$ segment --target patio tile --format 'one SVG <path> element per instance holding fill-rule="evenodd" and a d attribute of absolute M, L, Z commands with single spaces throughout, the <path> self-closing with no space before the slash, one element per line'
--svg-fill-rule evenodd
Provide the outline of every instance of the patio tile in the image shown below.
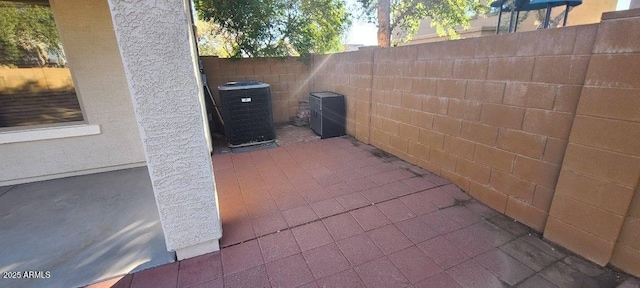
<path fill-rule="evenodd" d="M 503 245 L 504 244 L 515 239 L 515 236 L 514 236 L 503 229 L 483 219 L 481 221 L 468 227 L 468 230 L 484 239 L 495 246 Z"/>
<path fill-rule="evenodd" d="M 345 182 L 341 182 L 339 183 L 334 184 L 326 186 L 325 185 L 325 190 L 335 197 L 336 196 L 340 196 L 345 195 L 356 192 L 354 188 L 349 185 Z"/>
<path fill-rule="evenodd" d="M 471 230 L 467 228 L 464 228 L 445 235 L 443 236 L 446 238 L 452 243 L 458 247 L 470 256 L 474 257 L 485 252 L 490 250 L 496 246 L 492 244 L 482 238 Z"/>
<path fill-rule="evenodd" d="M 279 187 L 277 186 L 281 186 L 284 184 L 290 184 L 289 179 L 284 173 L 280 172 L 276 174 L 272 174 L 268 176 L 264 175 L 262 176 L 264 179 L 264 183 L 271 192 L 273 192 L 272 188 Z"/>
<path fill-rule="evenodd" d="M 358 171 L 361 169 L 353 169 L 349 168 L 347 169 L 343 169 L 336 172 L 336 175 L 344 181 L 348 181 L 347 182 L 365 177 L 361 172 Z"/>
<path fill-rule="evenodd" d="M 544 252 L 548 254 L 557 259 L 564 258 L 566 254 L 563 249 L 554 246 L 537 236 L 533 234 L 529 234 L 521 237 L 522 240 L 534 246 Z"/>
<path fill-rule="evenodd" d="M 361 191 L 365 190 L 379 186 L 379 185 L 367 178 L 360 178 L 358 179 L 350 180 L 346 182 L 349 185 L 356 191 Z"/>
<path fill-rule="evenodd" d="M 135 288 L 154 287 L 163 288 L 165 287 L 170 288 L 176 287 L 178 278 L 179 263 L 177 262 L 164 265 L 150 269 L 141 271 L 134 274 L 131 283 L 130 287 Z"/>
<path fill-rule="evenodd" d="M 338 247 L 334 242 L 308 251 L 303 252 L 304 258 L 314 277 L 318 279 L 343 271 L 350 267 L 348 260 L 344 257 Z"/>
<path fill-rule="evenodd" d="M 445 234 L 462 228 L 462 225 L 450 218 L 445 214 L 439 211 L 438 211 L 420 216 L 419 219 L 437 232 L 441 234 Z"/>
<path fill-rule="evenodd" d="M 412 218 L 395 224 L 396 227 L 415 244 L 421 243 L 427 240 L 438 236 L 439 234 L 434 230 L 424 223 L 417 218 Z"/>
<path fill-rule="evenodd" d="M 415 288 L 458 288 L 462 287 L 458 283 L 445 272 L 441 272 L 428 278 L 414 285 Z"/>
<path fill-rule="evenodd" d="M 363 176 L 368 178 L 368 177 L 379 174 L 383 172 L 378 166 L 379 166 L 379 164 L 385 164 L 383 163 L 367 166 L 362 168 L 360 168 L 358 172 Z"/>
<path fill-rule="evenodd" d="M 428 256 L 437 264 L 442 268 L 447 269 L 471 258 L 460 249 L 443 237 L 436 237 L 419 244 L 417 246 Z"/>
<path fill-rule="evenodd" d="M 217 278 L 219 279 L 212 280 L 194 285 L 193 286 L 189 286 L 189 288 L 224 288 L 224 282 L 223 278 Z"/>
<path fill-rule="evenodd" d="M 312 177 L 317 178 L 327 175 L 332 173 L 332 171 L 327 168 L 323 166 L 319 166 L 312 169 L 308 169 L 307 171 Z"/>
<path fill-rule="evenodd" d="M 223 223 L 223 227 L 224 231 L 223 236 L 221 239 L 221 245 L 224 247 L 233 244 L 242 242 L 256 237 L 251 223 L 248 219 L 244 219 L 231 222 L 227 222 Z"/>
<path fill-rule="evenodd" d="M 299 288 L 319 288 L 320 286 L 319 287 L 316 281 L 312 281 L 312 282 L 307 283 L 300 286 L 297 287 Z"/>
<path fill-rule="evenodd" d="M 184 260 L 179 262 L 178 283 L 178 287 L 186 287 L 201 283 L 220 278 L 222 275 L 222 265 L 220 252 L 216 253 L 211 253 L 196 257 Z"/>
<path fill-rule="evenodd" d="M 352 211 L 351 214 L 356 220 L 361 227 L 366 231 L 372 230 L 386 225 L 391 223 L 378 208 L 374 205 L 372 205 Z"/>
<path fill-rule="evenodd" d="M 305 251 L 333 242 L 333 240 L 329 233 L 324 226 L 321 221 L 311 223 L 291 229 L 298 244 L 302 251 Z"/>
<path fill-rule="evenodd" d="M 263 215 L 279 211 L 277 206 L 274 200 L 270 199 L 252 199 L 248 201 L 245 198 L 246 207 L 250 217 L 253 218 Z"/>
<path fill-rule="evenodd" d="M 369 200 L 364 197 L 361 193 L 351 193 L 351 194 L 340 196 L 335 198 L 345 209 L 350 210 L 351 210 L 363 207 L 372 204 Z"/>
<path fill-rule="evenodd" d="M 488 206 L 479 202 L 475 200 L 474 200 L 464 203 L 464 206 L 471 210 L 475 213 L 485 218 L 490 218 L 498 215 L 499 213 Z"/>
<path fill-rule="evenodd" d="M 253 240 L 225 248 L 221 250 L 224 275 L 228 275 L 263 264 L 263 260 L 257 240 Z"/>
<path fill-rule="evenodd" d="M 593 288 L 602 286 L 594 280 L 586 275 L 575 269 L 574 269 L 562 262 L 556 262 L 556 263 L 546 268 L 539 273 L 544 279 L 559 287 L 568 287 Z"/>
<path fill-rule="evenodd" d="M 411 283 L 416 283 L 426 278 L 443 271 L 442 269 L 423 253 L 420 249 L 415 246 L 412 246 L 408 248 L 394 253 L 388 256 L 391 261 Z"/>
<path fill-rule="evenodd" d="M 350 269 L 321 279 L 317 281 L 320 287 L 327 288 L 341 288 L 345 287 L 354 288 L 362 288 L 366 287 L 358 275 L 353 269 Z"/>
<path fill-rule="evenodd" d="M 393 170 L 381 173 L 373 176 L 369 176 L 368 179 L 379 185 L 383 185 L 395 182 L 409 178 L 415 175 L 407 171 L 397 169 L 399 170 Z M 407 174 L 396 172 L 399 171 L 403 171 L 410 174 Z"/>
<path fill-rule="evenodd" d="M 298 207 L 303 206 L 307 204 L 307 202 L 299 193 L 295 192 L 289 193 L 290 194 L 279 196 L 274 199 L 278 208 L 280 211 L 284 211 Z"/>
<path fill-rule="evenodd" d="M 420 191 L 429 189 L 438 186 L 426 178 L 422 177 L 412 177 L 414 178 L 409 178 L 401 181 L 415 189 L 415 191 Z"/>
<path fill-rule="evenodd" d="M 242 194 L 243 198 L 245 201 L 245 203 L 249 203 L 255 201 L 265 200 L 269 200 L 273 199 L 271 194 L 267 188 L 257 188 L 259 189 L 251 190 L 242 190 L 241 194 Z"/>
<path fill-rule="evenodd" d="M 556 261 L 556 259 L 531 244 L 527 242 L 524 239 L 520 238 L 505 244 L 498 248 L 503 251 L 522 263 L 535 271 L 540 271 L 546 267 L 550 265 Z"/>
<path fill-rule="evenodd" d="M 305 200 L 309 203 L 313 203 L 332 198 L 333 196 L 323 187 L 317 187 L 307 190 L 303 191 L 300 193 Z"/>
<path fill-rule="evenodd" d="M 268 275 L 270 282 L 273 287 L 296 287 L 314 281 L 314 279 L 301 254 L 297 254 L 291 256 L 273 261 L 266 264 L 267 275 Z"/>
<path fill-rule="evenodd" d="M 468 226 L 480 222 L 482 219 L 482 217 L 474 213 L 470 210 L 463 206 L 457 205 L 444 209 L 440 210 L 452 219 L 459 223 L 463 226 Z"/>
<path fill-rule="evenodd" d="M 301 224 L 310 222 L 318 219 L 318 217 L 309 205 L 302 206 L 281 212 L 283 216 L 290 227 L 297 226 Z"/>
<path fill-rule="evenodd" d="M 605 269 L 583 259 L 575 255 L 570 255 L 562 260 L 564 263 L 590 277 L 596 277 L 601 275 L 605 273 Z"/>
<path fill-rule="evenodd" d="M 454 198 L 461 201 L 467 201 L 473 199 L 472 197 L 457 186 L 454 184 L 448 184 L 446 185 L 441 187 L 441 189 L 448 193 L 450 195 Z"/>
<path fill-rule="evenodd" d="M 399 230 L 395 226 L 391 225 L 389 225 L 367 232 L 367 234 L 369 237 L 376 245 L 386 255 L 396 252 L 413 245 L 411 241 Z"/>
<path fill-rule="evenodd" d="M 395 197 L 405 196 L 414 193 L 418 191 L 418 189 L 412 187 L 400 181 L 383 185 L 382 188 L 383 189 Z"/>
<path fill-rule="evenodd" d="M 542 277 L 538 275 L 534 275 L 516 286 L 514 287 L 521 288 L 555 288 L 558 286 L 556 286 Z"/>
<path fill-rule="evenodd" d="M 273 232 L 279 231 L 288 227 L 286 222 L 281 213 L 276 212 L 269 214 L 263 215 L 253 219 L 252 222 L 255 234 L 259 237 Z"/>
<path fill-rule="evenodd" d="M 512 286 L 520 282 L 534 274 L 535 272 L 526 266 L 502 251 L 497 249 L 493 249 L 474 258 L 475 261 L 499 277 L 503 281 Z"/>
<path fill-rule="evenodd" d="M 260 249 L 265 262 L 269 262 L 278 259 L 300 253 L 301 251 L 291 231 L 287 230 L 281 232 L 269 235 L 264 237 L 258 238 Z"/>
<path fill-rule="evenodd" d="M 517 237 L 527 234 L 531 231 L 528 227 L 520 223 L 513 219 L 501 214 L 499 214 L 486 220 L 507 231 Z"/>
<path fill-rule="evenodd" d="M 326 175 L 316 178 L 316 180 L 320 186 L 326 187 L 327 186 L 343 182 L 343 180 L 335 174 L 334 173 Z"/>
<path fill-rule="evenodd" d="M 310 204 L 311 207 L 319 218 L 323 218 L 341 213 L 346 211 L 344 207 L 336 200 L 333 198 L 321 201 Z"/>
<path fill-rule="evenodd" d="M 379 203 L 393 198 L 395 197 L 380 186 L 369 189 L 360 192 L 369 202 L 374 203 Z"/>
<path fill-rule="evenodd" d="M 385 257 L 382 257 L 377 259 L 355 267 L 355 270 L 367 287 L 393 288 L 394 287 L 406 287 L 410 283 L 397 268 Z"/>
<path fill-rule="evenodd" d="M 389 201 L 383 202 L 376 205 L 381 212 L 393 223 L 403 221 L 417 216 L 398 199 L 394 199 Z"/>
<path fill-rule="evenodd" d="M 292 179 L 291 181 L 292 185 L 296 188 L 296 190 L 301 192 L 304 191 L 315 188 L 320 187 L 320 185 L 316 180 L 312 179 L 299 179 L 301 180 L 296 179 Z"/>
<path fill-rule="evenodd" d="M 339 215 L 333 216 L 329 218 L 321 220 L 335 241 L 341 240 L 365 232 L 359 225 L 350 213 L 345 213 Z"/>
<path fill-rule="evenodd" d="M 358 265 L 377 258 L 383 256 L 383 254 L 380 250 L 374 243 L 364 232 L 355 236 L 345 239 L 341 240 L 336 243 L 340 249 L 343 254 L 351 264 L 353 266 Z"/>
<path fill-rule="evenodd" d="M 420 193 L 422 194 L 434 205 L 439 208 L 444 208 L 452 206 L 456 204 L 456 199 L 454 198 L 445 191 L 439 187 L 421 192 Z"/>
<path fill-rule="evenodd" d="M 497 277 L 489 271 L 484 268 L 479 264 L 472 260 L 468 260 L 468 261 L 453 267 L 446 271 L 454 280 L 463 287 L 487 287 L 485 288 L 494 287 L 508 287 Z"/>
<path fill-rule="evenodd" d="M 429 201 L 424 195 L 420 193 L 409 195 L 399 198 L 413 213 L 419 216 L 425 214 L 433 212 L 439 209 Z"/>

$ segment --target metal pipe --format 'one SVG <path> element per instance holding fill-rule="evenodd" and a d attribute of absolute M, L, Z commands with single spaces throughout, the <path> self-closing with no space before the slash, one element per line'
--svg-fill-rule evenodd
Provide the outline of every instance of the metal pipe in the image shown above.
<path fill-rule="evenodd" d="M 549 23 L 551 15 L 551 2 L 547 3 L 547 9 L 544 24 L 543 28 L 546 29 L 549 27 Z"/>
<path fill-rule="evenodd" d="M 502 12 L 503 11 L 502 4 L 500 6 L 499 12 L 498 23 L 496 29 L 496 34 L 499 34 L 501 24 Z"/>
<path fill-rule="evenodd" d="M 568 16 L 569 12 L 569 2 L 567 2 L 565 12 L 564 14 L 563 27 L 566 27 L 567 23 Z"/>
<path fill-rule="evenodd" d="M 516 18 L 514 28 L 514 32 L 518 31 L 517 30 L 519 15 L 520 11 L 519 9 L 516 13 Z"/>

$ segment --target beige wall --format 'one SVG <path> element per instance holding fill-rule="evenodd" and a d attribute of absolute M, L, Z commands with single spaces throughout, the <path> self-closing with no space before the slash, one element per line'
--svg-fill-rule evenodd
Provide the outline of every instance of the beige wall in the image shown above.
<path fill-rule="evenodd" d="M 570 11 L 567 23 L 567 26 L 572 26 L 599 23 L 602 13 L 606 12 L 615 11 L 618 0 L 584 0 L 582 5 L 576 6 Z M 470 38 L 484 36 L 491 30 L 495 33 L 495 27 L 497 24 L 498 15 L 487 17 L 480 17 L 470 21 L 470 29 L 459 31 L 461 38 Z M 439 37 L 436 33 L 435 28 L 430 27 L 430 21 L 425 20 L 420 22 L 419 32 L 406 44 L 418 44 L 446 40 L 446 37 Z M 522 23 L 518 24 L 518 31 L 532 31 L 537 29 L 538 24 L 532 11 L 529 15 Z M 563 12 L 565 8 L 562 6 L 553 9 L 552 18 Z M 507 24 L 509 20 L 509 13 L 503 13 L 502 22 Z M 524 11 L 519 17 L 524 18 Z"/>
<path fill-rule="evenodd" d="M 640 9 L 622 12 L 604 14 L 597 35 L 577 110 L 557 187 L 545 233 L 546 237 L 567 247 L 591 260 L 603 265 L 611 261 L 614 265 L 640 276 L 640 238 L 638 234 L 640 201 L 631 201 L 637 191 L 640 172 L 640 60 Z"/>
<path fill-rule="evenodd" d="M 69 63 L 74 82 L 85 116 L 86 123 L 100 125 L 102 131 L 99 135 L 49 140 L 35 141 L 0 145 L 0 182 L 0 186 L 70 175 L 91 173 L 92 171 L 111 170 L 124 167 L 144 165 L 144 156 L 118 48 L 107 3 L 103 0 L 51 0 L 51 5 Z"/>
<path fill-rule="evenodd" d="M 203 66 L 207 76 L 207 81 L 217 103 L 219 106 L 221 104 L 218 93 L 217 87 L 231 81 L 242 81 L 253 80 L 260 81 L 270 84 L 274 122 L 279 123 L 288 122 L 290 116 L 295 116 L 298 106 L 298 100 L 303 99 L 308 99 L 309 91 L 310 70 L 310 65 L 303 62 L 296 58 L 279 59 L 275 58 L 231 59 L 220 59 L 217 57 L 202 57 Z"/>

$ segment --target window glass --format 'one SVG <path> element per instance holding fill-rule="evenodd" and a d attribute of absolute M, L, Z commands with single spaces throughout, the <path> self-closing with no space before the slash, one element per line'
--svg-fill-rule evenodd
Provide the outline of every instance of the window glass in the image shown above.
<path fill-rule="evenodd" d="M 83 121 L 83 116 L 73 83 L 66 59 L 50 7 L 43 5 L 30 5 L 5 1 L 0 1 L 0 131 L 19 127 Z"/>

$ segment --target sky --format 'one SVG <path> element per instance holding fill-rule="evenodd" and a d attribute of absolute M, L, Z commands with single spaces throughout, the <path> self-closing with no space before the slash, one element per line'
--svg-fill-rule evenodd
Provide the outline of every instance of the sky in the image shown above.
<path fill-rule="evenodd" d="M 374 24 L 368 23 L 354 17 L 352 20 L 353 22 L 349 32 L 346 39 L 345 44 L 362 44 L 366 46 L 377 45 L 377 28 Z M 357 0 L 346 0 L 347 7 L 352 10 L 358 7 L 356 1 Z M 355 14 L 357 12 L 351 12 Z"/>

